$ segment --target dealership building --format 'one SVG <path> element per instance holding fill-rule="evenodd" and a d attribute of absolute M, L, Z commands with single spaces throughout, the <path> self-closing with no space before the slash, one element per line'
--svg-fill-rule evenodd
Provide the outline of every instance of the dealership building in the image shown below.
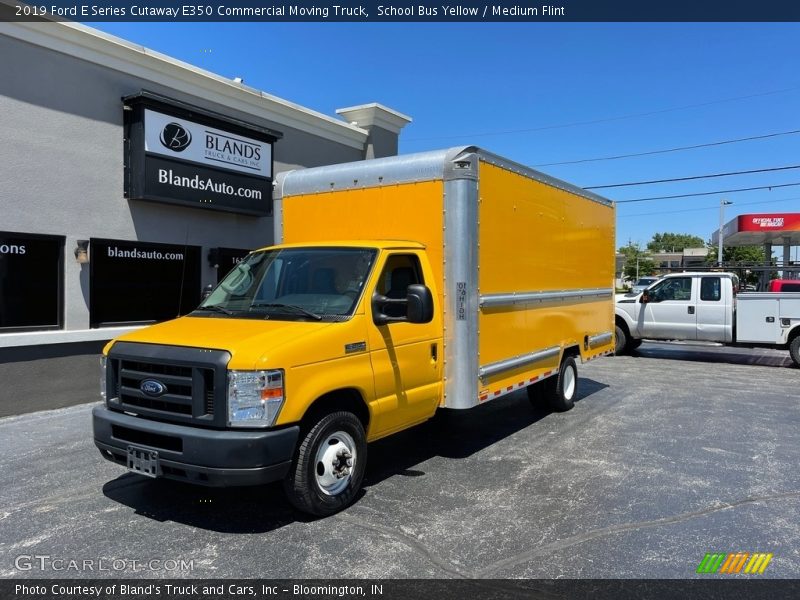
<path fill-rule="evenodd" d="M 216 282 L 249 250 L 273 243 L 272 184 L 276 172 L 397 154 L 399 131 L 411 121 L 407 116 L 375 103 L 340 109 L 331 117 L 252 88 L 239 79 L 228 79 L 76 23 L 0 23 L 0 92 L 3 141 L 0 148 L 0 346 L 0 366 L 15 349 L 103 341 L 133 328 L 186 313 L 199 303 L 203 289 Z"/>

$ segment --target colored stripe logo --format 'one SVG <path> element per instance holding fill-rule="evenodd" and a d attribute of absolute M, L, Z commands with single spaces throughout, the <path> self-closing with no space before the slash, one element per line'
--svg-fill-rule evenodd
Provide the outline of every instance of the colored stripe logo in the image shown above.
<path fill-rule="evenodd" d="M 706 553 L 703 559 L 697 567 L 696 573 L 709 574 L 709 573 L 726 574 L 763 574 L 773 557 L 773 553 L 755 553 L 740 552 L 736 553 Z"/>

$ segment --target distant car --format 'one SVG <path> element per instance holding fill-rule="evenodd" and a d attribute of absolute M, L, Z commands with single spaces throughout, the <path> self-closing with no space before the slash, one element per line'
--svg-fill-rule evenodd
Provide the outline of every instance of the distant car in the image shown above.
<path fill-rule="evenodd" d="M 768 289 L 769 292 L 800 292 L 800 280 L 775 279 L 770 281 Z"/>
<path fill-rule="evenodd" d="M 632 286 L 630 294 L 633 295 L 639 294 L 651 285 L 661 279 L 660 277 L 642 277 Z"/>

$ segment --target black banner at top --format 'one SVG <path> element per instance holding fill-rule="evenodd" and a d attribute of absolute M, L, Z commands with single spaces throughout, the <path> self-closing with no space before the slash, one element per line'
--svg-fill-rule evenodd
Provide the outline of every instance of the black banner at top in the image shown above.
<path fill-rule="evenodd" d="M 428 2 L 397 0 L 380 0 L 376 2 L 357 2 L 333 0 L 317 0 L 309 2 L 283 2 L 279 0 L 225 0 L 184 2 L 176 0 L 47 0 L 37 4 L 34 0 L 27 4 L 13 0 L 0 0 L 0 21 L 31 21 L 43 19 L 71 20 L 86 22 L 142 21 L 148 22 L 478 22 L 757 22 L 800 21 L 800 3 L 795 0 L 555 0 L 546 1 L 528 0 L 507 1 L 475 0 Z"/>

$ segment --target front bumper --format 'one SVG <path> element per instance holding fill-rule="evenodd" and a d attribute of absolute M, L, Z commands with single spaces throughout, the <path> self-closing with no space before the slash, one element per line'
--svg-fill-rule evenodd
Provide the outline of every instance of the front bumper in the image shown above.
<path fill-rule="evenodd" d="M 159 476 L 202 485 L 220 487 L 264 484 L 284 478 L 289 470 L 299 434 L 299 426 L 293 426 L 270 431 L 216 430 L 154 421 L 113 411 L 103 406 L 93 408 L 94 443 L 105 458 L 124 466 L 127 462 L 127 447 L 132 446 L 158 451 L 159 461 Z"/>

